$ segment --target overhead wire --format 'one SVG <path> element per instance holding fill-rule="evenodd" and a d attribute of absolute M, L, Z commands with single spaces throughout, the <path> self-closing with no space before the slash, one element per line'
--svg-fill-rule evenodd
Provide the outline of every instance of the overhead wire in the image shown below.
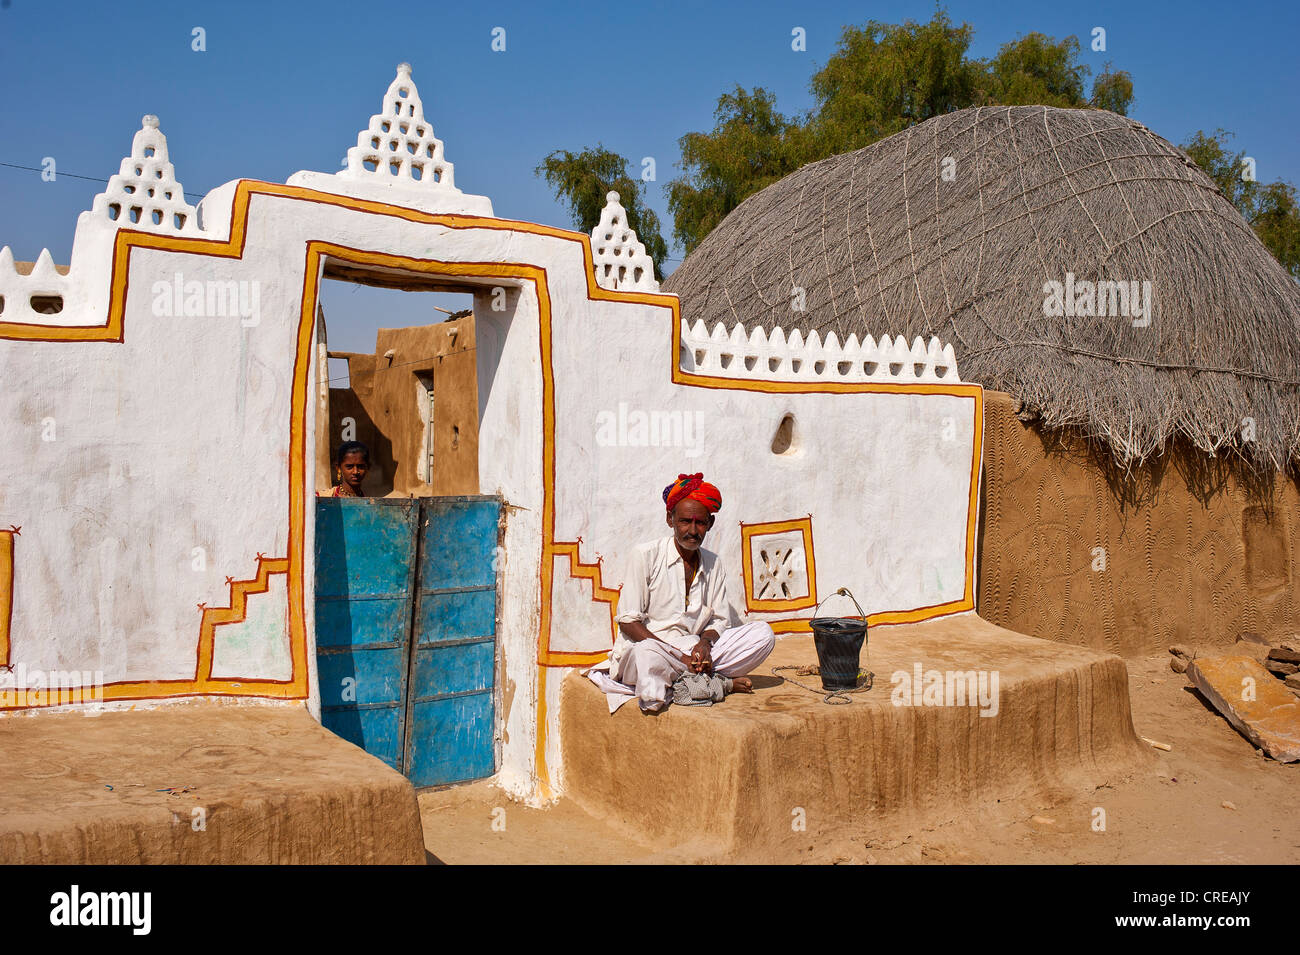
<path fill-rule="evenodd" d="M 111 180 L 101 177 L 94 177 L 59 171 L 55 168 L 55 179 L 46 181 L 56 181 L 59 176 L 107 184 Z M 16 169 L 45 173 L 45 169 L 41 167 L 35 167 L 6 162 L 0 162 L 0 166 Z M 183 191 L 184 196 L 200 200 L 204 198 L 206 194 Z"/>

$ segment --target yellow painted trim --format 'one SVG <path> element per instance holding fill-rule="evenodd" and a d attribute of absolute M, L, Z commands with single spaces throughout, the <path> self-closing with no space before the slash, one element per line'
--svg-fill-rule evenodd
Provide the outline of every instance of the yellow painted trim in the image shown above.
<path fill-rule="evenodd" d="M 14 532 L 10 530 L 0 530 L 0 667 L 8 666 L 10 653 L 10 632 L 12 617 L 14 590 Z"/>
<path fill-rule="evenodd" d="M 535 767 L 541 800 L 549 802 L 552 797 L 546 753 L 546 744 L 548 736 L 546 690 L 548 668 L 542 665 L 538 670 L 537 697 L 538 701 L 537 709 L 535 756 Z"/>
<path fill-rule="evenodd" d="M 918 622 L 972 610 L 965 600 L 959 600 L 924 608 L 920 608 L 908 611 L 893 611 L 868 614 L 867 621 L 870 626 L 884 626 Z M 774 632 L 778 634 L 810 632 L 810 622 L 812 618 L 789 618 L 769 621 Z"/>
<path fill-rule="evenodd" d="M 783 521 L 749 524 L 741 523 L 742 537 L 742 570 L 747 612 L 777 612 L 799 610 L 817 606 L 816 573 L 811 521 L 811 516 L 802 518 Z M 752 538 L 794 531 L 800 530 L 803 542 L 809 593 L 802 597 L 775 599 L 760 599 L 754 596 Z"/>
<path fill-rule="evenodd" d="M 253 580 L 233 581 L 230 585 L 230 602 L 228 607 L 222 608 L 204 607 L 202 616 L 198 660 L 198 682 L 200 686 L 213 682 L 212 671 L 215 650 L 216 626 L 242 622 L 246 619 L 248 596 L 266 593 L 270 586 L 270 575 L 274 573 L 289 573 L 289 562 L 287 558 L 275 559 L 259 558 L 257 572 Z M 297 672 L 297 659 L 292 672 Z M 252 681 L 239 680 L 240 684 Z M 222 683 L 231 682 L 223 678 Z"/>
<path fill-rule="evenodd" d="M 617 602 L 620 595 L 620 589 L 615 589 L 604 586 L 602 576 L 601 560 L 594 563 L 586 563 L 581 560 L 579 550 L 581 541 L 575 542 L 554 542 L 553 553 L 555 557 L 565 556 L 569 557 L 569 574 L 571 579 L 587 579 L 592 583 L 592 601 L 606 603 L 609 608 L 611 631 L 611 640 L 616 631 Z M 547 651 L 553 655 L 556 651 Z"/>

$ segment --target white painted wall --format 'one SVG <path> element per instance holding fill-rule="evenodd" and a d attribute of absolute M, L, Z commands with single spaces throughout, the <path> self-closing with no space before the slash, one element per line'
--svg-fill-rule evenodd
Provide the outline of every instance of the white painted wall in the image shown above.
<path fill-rule="evenodd" d="M 224 607 L 231 594 L 226 580 L 252 577 L 259 552 L 276 559 L 301 549 L 310 704 L 318 711 L 312 631 L 312 504 L 315 392 L 312 334 L 305 335 L 302 536 L 290 534 L 288 471 L 293 375 L 309 241 L 447 263 L 486 263 L 474 277 L 478 347 L 481 492 L 502 494 L 507 516 L 500 611 L 502 787 L 535 803 L 553 796 L 561 778 L 558 696 L 564 666 L 539 666 L 545 653 L 596 654 L 611 645 L 609 612 L 567 557 L 547 554 L 550 543 L 579 541 L 579 561 L 600 566 L 603 586 L 617 588 L 630 547 L 665 532 L 660 491 L 679 472 L 701 471 L 721 488 L 725 503 L 707 545 L 723 555 L 740 604 L 740 524 L 812 516 L 819 593 L 848 585 L 870 613 L 904 611 L 961 600 L 974 569 L 967 546 L 979 395 L 908 394 L 894 381 L 856 382 L 874 392 L 785 394 L 745 390 L 757 380 L 779 388 L 781 374 L 733 375 L 706 388 L 673 383 L 675 366 L 696 369 L 673 324 L 672 299 L 598 291 L 589 270 L 590 238 L 487 217 L 430 223 L 357 202 L 365 180 L 299 174 L 291 179 L 334 194 L 233 181 L 207 195 L 184 237 L 226 240 L 240 188 L 251 194 L 241 256 L 215 256 L 216 246 L 131 252 L 122 343 L 22 341 L 5 322 L 49 321 L 17 311 L 0 313 L 0 363 L 7 386 L 0 395 L 5 445 L 26 476 L 0 487 L 0 527 L 19 524 L 11 661 L 46 668 L 102 670 L 106 681 L 183 679 L 194 672 L 201 604 Z M 123 225 L 87 212 L 79 223 L 61 325 L 93 327 L 107 321 L 113 242 Z M 289 638 L 274 586 L 244 623 L 217 636 L 216 676 L 283 679 Z M 257 289 L 257 315 L 165 314 L 162 294 L 179 274 L 181 283 L 246 282 Z M 646 446 L 627 430 L 634 412 L 674 415 L 688 428 L 674 446 Z M 544 379 L 554 384 L 554 534 L 546 527 Z M 405 207 L 427 213 L 466 211 L 459 191 L 429 189 Z M 772 434 L 786 413 L 795 418 L 795 443 L 786 455 L 771 452 Z M 530 279 L 492 274 L 493 263 L 541 269 L 549 298 Z M 550 365 L 543 363 L 543 313 L 550 315 Z M 929 348 L 928 379 L 951 357 Z M 0 287 L 23 293 L 23 278 L 0 273 Z M 383 187 L 374 194 L 405 202 L 403 189 Z M 56 440 L 43 440 L 46 421 L 55 421 Z M 194 548 L 203 548 L 205 564 L 196 570 Z M 768 616 L 807 617 L 807 610 Z"/>

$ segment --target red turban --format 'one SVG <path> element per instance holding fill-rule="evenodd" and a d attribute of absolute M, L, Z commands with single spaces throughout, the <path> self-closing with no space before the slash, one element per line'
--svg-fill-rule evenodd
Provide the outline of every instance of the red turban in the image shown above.
<path fill-rule="evenodd" d="M 720 510 L 722 501 L 720 492 L 716 486 L 704 481 L 702 473 L 697 473 L 693 475 L 679 474 L 678 479 L 664 489 L 663 496 L 667 509 L 671 512 L 679 502 L 688 498 L 693 499 L 704 505 L 710 513 Z"/>

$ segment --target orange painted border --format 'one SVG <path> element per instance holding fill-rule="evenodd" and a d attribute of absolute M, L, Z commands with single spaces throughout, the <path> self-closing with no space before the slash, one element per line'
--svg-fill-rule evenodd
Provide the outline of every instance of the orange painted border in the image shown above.
<path fill-rule="evenodd" d="M 578 242 L 582 248 L 589 299 L 661 305 L 676 309 L 677 297 L 662 293 L 613 292 L 596 285 L 589 236 L 563 229 L 517 221 L 457 214 L 431 214 L 381 202 L 338 196 L 305 188 L 240 179 L 233 194 L 229 239 L 191 238 L 120 229 L 115 240 L 108 316 L 104 325 L 71 327 L 0 322 L 0 340 L 120 343 L 123 339 L 130 252 L 138 248 L 242 259 L 247 233 L 250 200 L 255 194 L 295 199 L 456 229 L 476 228 L 523 232 Z M 547 588 L 553 571 L 554 537 L 554 385 L 550 362 L 550 300 L 544 268 L 516 263 L 447 263 L 350 249 L 325 243 L 309 242 L 295 369 L 291 430 L 291 471 L 301 465 L 301 423 L 305 414 L 299 395 L 303 357 L 302 341 L 312 330 L 307 305 L 316 299 L 319 278 L 313 269 L 322 250 L 354 262 L 394 265 L 416 271 L 493 278 L 513 277 L 533 282 L 538 294 L 544 379 L 544 407 L 543 411 L 545 507 L 542 592 L 549 596 Z M 302 538 L 296 502 L 303 492 L 299 482 L 290 481 L 290 570 L 301 571 L 294 547 Z M 610 592 L 600 583 L 600 568 L 578 561 L 578 575 L 592 578 L 594 600 Z M 538 661 L 549 666 L 549 599 L 543 599 L 544 620 Z M 555 654 L 555 665 L 576 665 L 585 661 L 563 652 Z M 606 652 L 580 655 L 590 662 L 603 658 Z M 295 589 L 302 590 L 300 573 Z"/>
<path fill-rule="evenodd" d="M 935 394 L 972 398 L 974 434 L 967 530 L 966 590 L 962 601 L 883 614 L 893 622 L 910 622 L 973 608 L 974 552 L 983 428 L 983 390 L 979 385 L 936 383 L 840 382 L 833 381 L 787 382 L 731 379 L 684 372 L 680 367 L 676 343 L 680 341 L 682 320 L 678 297 L 666 293 L 610 291 L 596 284 L 589 236 L 569 230 L 517 221 L 456 214 L 432 214 L 380 202 L 343 197 L 295 186 L 239 180 L 233 197 L 229 240 L 185 238 L 120 229 L 114 249 L 114 279 L 107 324 L 99 327 L 61 328 L 0 323 L 0 339 L 87 341 L 122 341 L 128 253 L 138 247 L 242 258 L 250 199 L 254 194 L 290 198 L 456 229 L 475 228 L 523 232 L 580 243 L 583 254 L 588 299 L 643 304 L 667 308 L 671 312 L 672 334 L 667 354 L 672 382 L 683 386 L 780 394 L 803 393 L 864 393 Z M 545 507 L 543 573 L 550 580 L 549 556 L 554 552 L 554 385 L 550 360 L 550 303 L 543 269 L 506 263 L 483 263 L 488 277 L 505 275 L 502 269 L 524 268 L 537 286 L 542 335 L 544 408 L 543 413 Z M 543 599 L 544 624 L 540 633 L 538 662 L 544 665 L 575 666 L 599 662 L 608 652 L 577 653 L 549 651 L 549 601 Z M 310 285 L 314 294 L 316 282 L 308 270 L 303 299 Z M 430 260 L 407 260 L 413 263 L 433 265 Z M 417 267 L 417 271 L 443 271 L 439 269 Z M 600 584 L 598 567 L 592 584 Z M 594 586 L 593 599 L 600 599 Z"/>
<path fill-rule="evenodd" d="M 192 679 L 141 681 L 118 681 L 104 684 L 100 702 L 153 699 L 198 695 L 288 698 L 297 681 L 252 680 L 237 678 L 213 678 L 211 673 L 215 642 L 215 627 L 225 624 L 243 622 L 246 618 L 247 596 L 267 592 L 270 573 L 287 573 L 288 559 L 269 559 L 259 555 L 257 575 L 249 580 L 232 580 L 229 584 L 229 607 L 201 607 L 200 635 L 197 652 L 195 675 Z M 24 694 L 25 704 L 15 704 L 0 690 L 0 711 L 46 707 L 82 701 L 75 689 L 63 687 L 46 690 L 27 690 Z M 294 654 L 294 674 L 301 673 L 301 660 Z"/>
<path fill-rule="evenodd" d="M 742 569 L 747 612 L 779 612 L 805 609 L 816 606 L 817 602 L 815 559 L 811 515 L 803 518 L 774 522 L 764 522 L 749 524 L 741 523 Z M 753 537 L 800 530 L 803 540 L 809 594 L 803 597 L 775 599 L 760 599 L 753 596 L 752 541 Z"/>
<path fill-rule="evenodd" d="M 10 530 L 0 530 L 0 668 L 9 666 L 10 642 L 14 589 L 14 532 Z"/>
<path fill-rule="evenodd" d="M 570 578 L 575 579 L 584 578 L 592 581 L 593 601 L 606 603 L 610 609 L 611 633 L 615 632 L 618 601 L 622 587 L 615 589 L 603 586 L 600 560 L 593 564 L 585 563 L 580 560 L 579 547 L 581 541 L 571 542 L 556 542 L 553 545 L 552 553 L 557 556 L 568 555 L 570 562 Z"/>
<path fill-rule="evenodd" d="M 289 562 L 288 558 L 270 559 L 259 556 L 257 573 L 252 580 L 232 581 L 230 585 L 230 605 L 224 608 L 204 607 L 201 622 L 197 672 L 200 680 L 211 681 L 215 646 L 215 627 L 246 621 L 248 596 L 266 593 L 270 589 L 270 574 L 288 574 Z M 239 678 L 221 678 L 225 680 L 237 680 L 245 682 Z"/>
<path fill-rule="evenodd" d="M 786 382 L 701 375 L 684 371 L 680 367 L 678 343 L 682 335 L 682 319 L 679 308 L 675 302 L 672 307 L 673 334 L 669 357 L 671 381 L 682 386 L 779 394 L 803 394 L 816 393 L 837 394 L 870 393 L 945 395 L 973 400 L 973 434 L 967 522 L 965 538 L 965 584 L 963 596 L 959 600 L 901 611 L 889 611 L 868 615 L 869 624 L 884 625 L 915 622 L 975 609 L 974 590 L 978 507 L 984 426 L 983 389 L 979 384 L 941 383 L 838 382 L 832 381 Z M 809 632 L 809 618 L 770 622 L 777 633 Z"/>

